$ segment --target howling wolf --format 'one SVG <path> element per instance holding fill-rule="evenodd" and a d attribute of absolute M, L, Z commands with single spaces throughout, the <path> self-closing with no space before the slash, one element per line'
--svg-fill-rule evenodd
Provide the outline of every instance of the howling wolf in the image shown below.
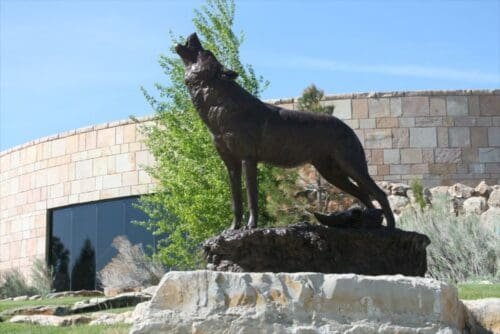
<path fill-rule="evenodd" d="M 243 168 L 246 180 L 249 209 L 250 213 L 247 228 L 257 227 L 258 204 L 257 199 L 257 163 L 262 162 L 283 167 L 293 167 L 306 163 L 311 163 L 325 179 L 335 186 L 359 199 L 368 208 L 374 207 L 370 199 L 372 196 L 381 206 L 389 228 L 395 228 L 395 220 L 385 193 L 378 187 L 369 175 L 364 150 L 353 130 L 340 120 L 333 116 L 288 110 L 262 102 L 244 89 L 236 81 L 237 73 L 224 67 L 209 50 L 203 48 L 196 34 L 191 34 L 184 45 L 178 44 L 175 49 L 185 65 L 185 82 L 197 111 L 213 136 L 213 142 L 229 173 L 234 217 L 231 228 L 240 229 L 243 213 L 241 176 Z"/>

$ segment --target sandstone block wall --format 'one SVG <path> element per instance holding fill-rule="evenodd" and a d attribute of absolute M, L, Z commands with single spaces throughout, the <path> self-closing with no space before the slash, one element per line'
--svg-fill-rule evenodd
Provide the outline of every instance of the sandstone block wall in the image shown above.
<path fill-rule="evenodd" d="M 322 103 L 326 105 L 334 106 L 333 114 L 353 128 L 365 147 L 371 175 L 378 181 L 408 182 L 414 178 L 420 179 L 426 186 L 449 185 L 459 182 L 474 186 L 484 179 L 489 184 L 498 184 L 500 180 L 500 90 L 462 90 L 458 91 L 433 91 L 347 94 L 327 96 Z M 272 102 L 287 108 L 296 109 L 297 99 L 285 99 Z"/>
<path fill-rule="evenodd" d="M 437 91 L 332 95 L 325 98 L 324 105 L 334 105 L 334 114 L 354 129 L 366 149 L 370 172 L 376 180 L 407 182 L 414 178 L 421 179 L 426 186 L 449 185 L 459 182 L 474 186 L 484 179 L 489 185 L 500 184 L 500 90 L 490 91 Z M 0 152 L 0 271 L 11 268 L 20 268 L 27 273 L 35 256 L 45 256 L 48 245 L 47 238 L 48 210 L 68 205 L 148 193 L 153 190 L 153 182 L 141 166 L 153 164 L 153 159 L 143 143 L 137 124 L 130 121 L 120 121 L 79 129 L 40 139 Z M 273 101 L 288 108 L 296 108 L 296 99 Z M 144 118 L 141 122 L 147 122 L 151 118 Z"/>
<path fill-rule="evenodd" d="M 154 184 L 142 166 L 149 165 L 153 162 L 153 158 L 142 142 L 142 137 L 137 124 L 131 121 L 120 121 L 71 131 L 33 141 L 10 149 L 0 153 L 0 271 L 11 268 L 20 268 L 23 272 L 28 273 L 33 259 L 37 256 L 44 257 L 48 246 L 47 237 L 48 209 L 74 204 L 148 193 L 152 191 Z"/>

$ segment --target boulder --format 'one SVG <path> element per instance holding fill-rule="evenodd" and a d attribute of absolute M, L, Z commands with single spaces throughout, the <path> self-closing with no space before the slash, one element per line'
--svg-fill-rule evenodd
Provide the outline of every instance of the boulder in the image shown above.
<path fill-rule="evenodd" d="M 395 195 L 389 195 L 387 199 L 388 199 L 390 206 L 394 213 L 399 214 L 400 214 L 405 207 L 407 207 L 410 202 L 410 201 L 407 197 L 403 196 Z"/>
<path fill-rule="evenodd" d="M 8 309 L 0 313 L 0 318 L 7 318 L 18 315 L 57 315 L 57 316 L 69 314 L 69 308 L 62 306 L 52 306 L 29 306 L 11 309 Z"/>
<path fill-rule="evenodd" d="M 406 184 L 402 183 L 394 183 L 390 184 L 390 191 L 392 195 L 401 196 L 407 196 L 407 192 L 410 188 L 411 187 Z"/>
<path fill-rule="evenodd" d="M 475 189 L 475 193 L 480 196 L 487 198 L 489 197 L 489 195 L 493 189 L 493 188 L 487 185 L 485 181 L 481 181 L 476 187 Z"/>
<path fill-rule="evenodd" d="M 93 320 L 88 325 L 105 325 L 107 326 L 119 324 L 133 324 L 132 317 L 132 311 L 128 311 L 121 313 L 107 313 L 101 312 L 92 314 Z"/>
<path fill-rule="evenodd" d="M 448 188 L 448 194 L 453 198 L 454 198 L 466 199 L 470 197 L 474 194 L 474 188 L 468 186 L 460 183 L 457 183 Z"/>
<path fill-rule="evenodd" d="M 137 305 L 137 304 L 151 299 L 151 295 L 146 293 L 138 292 L 130 292 L 121 294 L 114 297 L 104 298 L 95 298 L 88 300 L 77 302 L 71 307 L 70 312 L 73 314 L 98 311 L 116 308 L 128 307 Z"/>
<path fill-rule="evenodd" d="M 488 210 L 481 214 L 480 221 L 483 227 L 487 228 L 498 236 L 500 236 L 500 208 L 494 207 L 490 207 Z"/>
<path fill-rule="evenodd" d="M 141 317 L 137 317 L 131 329 L 131 334 L 160 333 L 373 333 L 460 333 L 464 327 L 464 315 L 463 306 L 457 297 L 456 289 L 441 282 L 426 278 L 413 278 L 401 276 L 364 276 L 351 274 L 291 273 L 236 273 L 206 271 L 169 272 L 163 278 L 155 295 L 149 303 L 141 304 Z"/>
<path fill-rule="evenodd" d="M 500 333 L 500 298 L 486 298 L 486 299 L 462 301 L 466 308 L 466 322 L 470 333 L 486 334 L 489 333 Z"/>
<path fill-rule="evenodd" d="M 431 194 L 432 198 L 439 197 L 449 197 L 449 195 L 448 191 L 449 187 L 445 186 L 438 186 L 436 187 L 430 188 L 429 190 Z"/>
<path fill-rule="evenodd" d="M 467 214 L 482 214 L 487 209 L 486 200 L 484 197 L 475 196 L 467 199 L 463 202 L 463 209 L 466 215 Z"/>
<path fill-rule="evenodd" d="M 377 181 L 376 183 L 378 187 L 386 193 L 386 195 L 390 195 L 391 193 L 391 188 L 390 190 L 391 184 L 389 182 L 385 181 Z"/>
<path fill-rule="evenodd" d="M 423 276 L 426 271 L 426 247 L 430 242 L 427 236 L 414 232 L 408 232 L 397 229 L 391 230 L 387 228 L 340 228 L 300 223 L 285 227 L 275 228 L 259 228 L 247 230 L 228 230 L 204 242 L 203 249 L 208 263 L 207 268 L 222 271 L 249 272 L 312 272 L 335 273 L 352 273 L 374 275 L 404 274 L 410 276 Z"/>
<path fill-rule="evenodd" d="M 25 295 L 21 296 L 18 296 L 13 298 L 13 301 L 25 301 L 29 299 L 29 296 Z"/>
<path fill-rule="evenodd" d="M 120 294 L 131 292 L 139 292 L 145 287 L 105 287 L 104 290 L 104 296 L 108 297 L 112 297 L 116 296 Z"/>
<path fill-rule="evenodd" d="M 488 200 L 488 204 L 491 208 L 492 207 L 500 208 L 500 189 L 496 189 L 491 192 Z"/>
<path fill-rule="evenodd" d="M 156 285 L 152 286 L 142 289 L 142 292 L 147 294 L 154 295 L 158 287 L 159 286 Z"/>
<path fill-rule="evenodd" d="M 71 297 L 100 297 L 104 296 L 103 292 L 96 290 L 81 290 L 77 291 L 68 291 L 56 292 L 47 294 L 46 298 L 50 299 L 54 298 Z"/>
<path fill-rule="evenodd" d="M 35 325 L 50 326 L 56 326 L 60 327 L 65 326 L 69 326 L 85 324 L 89 323 L 92 319 L 91 317 L 84 315 L 57 316 L 51 315 L 18 315 L 11 318 L 8 322 L 15 323 L 26 323 Z"/>

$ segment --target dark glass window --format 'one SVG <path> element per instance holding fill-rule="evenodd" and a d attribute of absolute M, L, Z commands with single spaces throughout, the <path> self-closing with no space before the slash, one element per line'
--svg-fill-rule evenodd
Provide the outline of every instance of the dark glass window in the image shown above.
<path fill-rule="evenodd" d="M 90 289 L 99 289 L 99 283 L 96 278 L 96 274 L 116 255 L 116 251 L 112 244 L 113 239 L 117 236 L 124 235 L 134 244 L 142 244 L 145 251 L 155 246 L 155 239 L 151 232 L 142 227 L 131 223 L 135 221 L 141 221 L 146 219 L 146 215 L 132 204 L 137 203 L 137 196 L 78 205 L 51 210 L 49 263 L 54 269 L 54 287 L 55 291 Z"/>

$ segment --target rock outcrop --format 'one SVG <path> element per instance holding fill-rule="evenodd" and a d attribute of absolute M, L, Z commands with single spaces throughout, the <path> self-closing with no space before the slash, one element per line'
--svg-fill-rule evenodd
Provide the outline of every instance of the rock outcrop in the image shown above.
<path fill-rule="evenodd" d="M 284 333 L 460 333 L 464 327 L 464 313 L 462 303 L 458 300 L 456 289 L 438 281 L 425 278 L 413 278 L 401 276 L 363 276 L 351 274 L 340 275 L 313 273 L 278 274 L 268 273 L 235 273 L 204 271 L 187 272 L 169 272 L 163 278 L 156 293 L 150 302 L 139 304 L 134 314 L 136 319 L 130 333 Z"/>
<path fill-rule="evenodd" d="M 222 271 L 247 272 L 311 272 L 334 273 L 351 273 L 371 275 L 384 275 L 401 274 L 409 276 L 423 276 L 427 270 L 425 249 L 430 241 L 425 235 L 396 229 L 392 230 L 385 228 L 338 228 L 300 223 L 280 228 L 260 228 L 248 230 L 226 230 L 221 234 L 204 242 L 203 247 L 208 263 L 207 268 Z"/>
<path fill-rule="evenodd" d="M 49 299 L 55 298 L 72 297 L 104 297 L 104 296 L 103 292 L 96 290 L 80 290 L 76 291 L 68 291 L 56 292 L 47 294 L 46 298 Z"/>
<path fill-rule="evenodd" d="M 27 315 L 25 316 L 34 315 L 48 315 L 61 316 L 70 314 L 69 307 L 52 305 L 42 306 L 29 306 L 10 309 L 0 312 L 0 318 L 9 318 L 18 315 Z"/>
<path fill-rule="evenodd" d="M 137 305 L 137 304 L 148 300 L 152 297 L 150 294 L 139 292 L 131 292 L 127 293 L 123 293 L 114 297 L 100 298 L 95 298 L 88 300 L 77 302 L 70 308 L 70 313 L 73 314 L 98 311 L 133 306 Z"/>
<path fill-rule="evenodd" d="M 47 326 L 54 326 L 61 327 L 79 325 L 83 324 L 87 324 L 92 321 L 91 317 L 84 315 L 54 316 L 56 315 L 18 315 L 11 318 L 8 322 L 15 323 L 24 323 L 36 325 Z"/>
<path fill-rule="evenodd" d="M 493 333 L 500 333 L 500 298 L 486 298 L 486 299 L 462 301 L 464 302 L 466 309 L 466 324 L 470 333 L 484 334 Z"/>

